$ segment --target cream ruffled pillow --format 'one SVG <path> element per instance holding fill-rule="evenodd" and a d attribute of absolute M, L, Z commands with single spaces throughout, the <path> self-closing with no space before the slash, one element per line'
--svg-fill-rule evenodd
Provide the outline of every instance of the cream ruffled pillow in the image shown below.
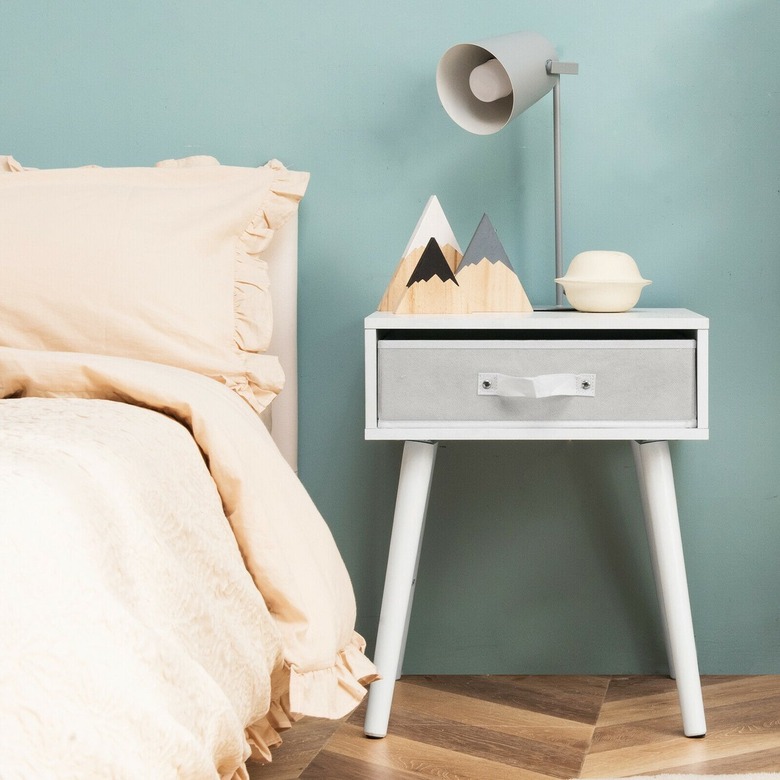
<path fill-rule="evenodd" d="M 210 156 L 165 161 L 149 168 L 83 168 L 43 170 L 26 169 L 10 157 L 0 158 L 0 186 L 0 345 L 17 348 L 102 354 L 159 362 L 214 377 L 235 390 L 259 411 L 280 391 L 284 376 L 276 359 L 262 353 L 268 346 L 273 324 L 267 266 L 262 254 L 277 231 L 295 211 L 308 183 L 309 173 L 288 170 L 276 159 L 259 168 L 223 166 Z"/>

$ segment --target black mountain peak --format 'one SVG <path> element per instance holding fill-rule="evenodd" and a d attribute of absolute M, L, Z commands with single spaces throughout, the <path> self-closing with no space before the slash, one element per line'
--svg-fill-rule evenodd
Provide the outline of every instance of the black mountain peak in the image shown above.
<path fill-rule="evenodd" d="M 407 283 L 407 288 L 418 281 L 427 281 L 437 275 L 442 281 L 452 280 L 457 285 L 458 283 L 436 239 L 433 236 L 429 241 Z"/>

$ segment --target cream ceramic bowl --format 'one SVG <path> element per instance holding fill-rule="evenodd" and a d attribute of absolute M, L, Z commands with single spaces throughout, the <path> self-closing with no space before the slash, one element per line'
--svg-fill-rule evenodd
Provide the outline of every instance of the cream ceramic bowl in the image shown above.
<path fill-rule="evenodd" d="M 642 278 L 635 261 L 626 253 L 614 251 L 587 251 L 576 255 L 572 260 L 566 275 L 554 280 L 562 286 L 567 298 L 576 310 L 588 312 L 620 312 L 627 311 L 635 306 L 639 298 L 643 287 L 652 282 Z"/>

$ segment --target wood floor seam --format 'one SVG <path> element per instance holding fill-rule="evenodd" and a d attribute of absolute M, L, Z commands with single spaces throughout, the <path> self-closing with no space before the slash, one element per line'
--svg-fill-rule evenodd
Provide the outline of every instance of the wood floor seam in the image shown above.
<path fill-rule="evenodd" d="M 609 693 L 609 689 L 612 684 L 612 679 L 610 679 L 607 685 L 604 689 L 602 698 L 599 707 L 599 712 L 595 724 L 591 727 L 590 735 L 587 746 L 581 758 L 580 764 L 578 771 L 577 778 L 581 777 L 585 761 L 592 748 L 595 734 Z"/>

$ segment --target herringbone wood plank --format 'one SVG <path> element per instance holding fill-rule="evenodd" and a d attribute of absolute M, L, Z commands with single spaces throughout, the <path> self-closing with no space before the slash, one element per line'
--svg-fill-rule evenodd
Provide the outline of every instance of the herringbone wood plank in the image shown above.
<path fill-rule="evenodd" d="M 361 732 L 365 703 L 341 723 L 305 719 L 284 735 L 284 744 L 276 750 L 274 763 L 264 767 L 250 764 L 250 780 L 402 780 L 442 778 L 449 780 L 545 780 L 549 778 L 600 777 L 666 773 L 725 774 L 755 772 L 780 772 L 780 676 L 702 678 L 709 733 L 703 740 L 683 737 L 675 682 L 663 677 L 427 676 L 402 678 L 397 685 L 388 737 L 382 740 L 366 739 Z"/>
<path fill-rule="evenodd" d="M 686 739 L 680 732 L 677 698 L 674 681 L 660 678 L 647 680 L 646 691 L 641 680 L 615 680 L 611 683 L 594 735 L 592 746 L 583 763 L 582 777 L 603 777 L 633 774 L 692 773 L 706 774 L 780 771 L 780 676 L 754 677 L 704 677 L 703 691 L 708 727 L 708 735 L 701 739 Z"/>

